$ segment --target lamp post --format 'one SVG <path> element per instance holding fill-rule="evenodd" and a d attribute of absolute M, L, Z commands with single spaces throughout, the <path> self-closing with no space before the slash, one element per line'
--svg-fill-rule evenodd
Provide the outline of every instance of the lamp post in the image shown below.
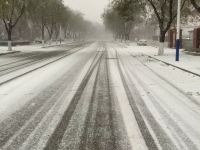
<path fill-rule="evenodd" d="M 179 55 L 180 51 L 180 41 L 181 43 L 180 38 L 180 25 L 181 11 L 181 0 L 178 0 L 178 4 L 177 15 L 177 32 L 176 47 L 176 61 L 180 61 L 179 60 L 180 55 L 179 57 L 180 53 Z"/>

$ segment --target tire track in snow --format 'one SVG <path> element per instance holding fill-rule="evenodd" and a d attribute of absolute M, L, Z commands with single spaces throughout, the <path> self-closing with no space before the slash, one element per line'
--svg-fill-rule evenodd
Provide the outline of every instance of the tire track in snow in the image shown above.
<path fill-rule="evenodd" d="M 116 51 L 117 63 L 121 78 L 125 89 L 126 93 L 131 105 L 133 111 L 138 125 L 140 129 L 140 133 L 141 132 L 147 146 L 149 150 L 158 150 L 158 148 L 147 126 L 139 109 L 134 99 L 131 94 L 131 92 L 127 84 L 124 76 L 123 73 L 122 69 L 120 65 L 119 59 L 120 59 L 117 53 L 117 51 Z"/>
<path fill-rule="evenodd" d="M 44 52 L 37 51 L 33 52 L 35 51 L 31 52 L 25 52 L 15 53 L 11 55 L 12 54 L 8 55 L 6 55 L 2 58 L 8 58 L 6 59 L 12 58 L 12 60 L 14 59 L 15 61 L 6 61 L 7 63 L 4 62 L 1 66 L 0 64 L 0 69 L 7 66 L 12 65 L 17 63 L 22 62 L 26 60 L 35 58 L 36 57 L 37 59 L 37 56 L 45 55 L 46 52 L 46 54 L 48 53 L 52 54 L 56 52 L 56 51 L 52 51 L 47 52 L 43 51 Z M 77 47 L 80 47 L 88 43 L 83 43 L 81 44 L 73 45 L 72 47 L 68 47 L 70 48 L 66 50 L 61 50 L 57 51 L 59 54 L 60 51 L 61 53 L 64 52 L 69 51 Z M 16 59 L 18 58 L 23 58 L 21 59 Z M 65 45 L 68 46 L 70 45 Z M 0 63 L 1 65 L 1 61 Z"/>
<path fill-rule="evenodd" d="M 59 79 L 56 81 L 50 86 L 35 97 L 21 109 L 13 114 L 7 119 L 0 123 L 0 147 L 1 147 L 6 144 L 11 137 L 13 138 L 7 146 L 11 145 L 16 146 L 20 146 L 19 142 L 20 143 L 22 143 L 30 133 L 37 125 L 45 115 L 51 108 L 57 100 L 57 99 L 61 94 L 67 87 L 70 88 L 68 84 L 65 84 L 65 82 L 69 82 L 70 83 L 69 75 L 72 74 L 79 73 L 81 69 L 81 65 L 77 68 L 76 69 L 76 64 L 74 64 L 72 71 L 65 74 Z M 85 63 L 88 59 L 88 57 L 86 57 L 80 60 Z M 19 135 L 22 135 L 20 136 L 16 136 L 14 139 L 13 136 L 19 131 L 20 131 Z M 22 126 L 25 129 L 21 130 Z M 17 145 L 14 143 L 18 143 Z"/>
<path fill-rule="evenodd" d="M 86 120 L 87 119 L 87 115 L 91 105 L 94 101 L 93 97 L 97 83 L 100 69 L 101 59 L 100 61 L 96 67 L 95 68 L 83 92 L 77 105 L 69 122 L 63 136 L 61 141 L 59 145 L 59 149 L 61 150 L 66 149 L 75 150 L 79 149 L 79 146 L 81 142 L 81 135 L 83 134 Z"/>
<path fill-rule="evenodd" d="M 81 49 L 83 49 L 85 45 L 81 45 L 79 46 L 80 45 L 76 46 L 65 51 L 66 50 L 58 51 L 42 52 L 37 52 L 35 55 L 35 53 L 30 56 L 28 55 L 26 58 L 9 63 L 1 65 L 0 66 L 0 76 L 4 76 L 3 75 L 17 70 L 34 64 L 39 62 L 42 61 L 50 59 L 54 57 L 62 57 L 64 55 L 77 52 Z M 74 50 L 79 47 L 81 48 L 75 51 Z M 22 55 L 23 57 L 23 54 Z"/>
<path fill-rule="evenodd" d="M 66 54 L 57 58 L 50 60 L 50 58 L 45 59 L 50 61 L 45 62 L 45 63 L 30 69 L 28 67 L 28 70 L 21 73 L 17 73 L 16 75 L 13 75 L 7 79 L 5 79 L 2 81 L 0 81 L 0 86 L 1 86 L 16 79 L 28 74 L 33 72 L 37 70 L 47 66 L 58 61 L 63 59 L 70 55 L 71 55 L 81 50 L 82 49 L 84 48 L 82 47 L 77 50 L 70 52 L 69 52 Z M 4 75 L 0 75 L 0 77 L 2 77 L 6 75 L 8 74 L 6 73 L 12 73 L 15 71 L 17 71 L 20 69 L 15 69 L 14 71 L 13 70 L 10 72 L 5 73 Z M 34 60 L 31 64 L 32 65 L 36 65 L 37 64 Z M 20 68 L 21 69 L 23 69 L 30 66 L 31 65 L 27 66 Z M 40 60 L 38 61 L 42 63 L 45 60 Z M 73 48 L 71 50 L 75 49 L 77 48 Z"/>
<path fill-rule="evenodd" d="M 71 102 L 68 108 L 65 112 L 63 116 L 62 115 L 62 120 L 60 122 L 57 126 L 54 132 L 51 136 L 45 148 L 43 149 L 48 150 L 55 150 L 59 148 L 59 145 L 62 140 L 62 139 L 67 128 L 71 118 L 79 101 L 80 101 L 81 95 L 82 95 L 85 88 L 93 72 L 100 62 L 101 59 L 103 55 L 102 53 L 101 55 L 96 62 L 93 63 L 91 67 L 88 71 L 86 75 L 78 89 L 76 93 L 71 101 Z"/>
<path fill-rule="evenodd" d="M 171 132 L 175 135 L 173 136 L 177 136 L 177 141 L 179 137 L 180 139 L 181 137 L 181 142 L 184 141 L 185 143 L 185 147 L 192 148 L 193 150 L 197 150 L 198 149 L 196 145 L 195 145 L 191 139 L 189 139 L 185 132 L 181 129 L 178 125 L 170 116 L 160 104 L 156 101 L 154 97 L 150 94 L 148 95 L 150 99 L 154 104 L 159 112 L 165 116 L 165 118 L 168 122 L 168 124 L 170 124 L 173 131 Z M 183 93 L 178 89 L 171 85 L 172 83 L 170 84 L 169 81 L 166 80 L 162 77 L 156 73 L 151 69 L 145 65 L 140 61 L 136 58 L 134 56 L 134 60 L 135 59 L 138 61 L 148 69 L 154 74 L 162 80 L 170 85 L 176 89 L 178 91 L 188 98 L 189 97 L 184 94 L 186 93 Z M 138 75 L 134 75 L 137 80 L 140 84 L 144 88 L 146 92 L 149 91 L 142 81 L 136 76 Z M 174 133 L 178 133 L 178 135 L 177 135 Z M 173 95 L 171 92 L 170 95 Z M 142 73 L 141 70 L 140 72 Z M 165 91 L 167 91 L 166 89 Z"/>
<path fill-rule="evenodd" d="M 67 87 L 68 91 L 70 91 L 71 90 L 70 85 L 74 83 L 73 78 L 72 82 L 69 77 L 71 75 L 75 78 L 81 70 L 83 65 L 85 65 L 85 63 L 94 59 L 94 55 L 97 54 L 94 50 L 93 52 L 88 54 L 83 57 L 81 57 L 80 62 L 82 62 L 82 65 L 78 65 L 75 63 L 69 67 L 72 67 L 72 69 L 64 74 L 45 89 L 31 99 L 21 108 L 9 116 L 8 117 L 7 119 L 3 120 L 0 124 L 0 147 L 1 147 L 8 143 L 13 144 L 18 140 L 24 136 L 20 137 L 18 136 L 16 139 L 16 135 L 22 135 L 27 136 L 30 131 L 32 131 L 34 127 L 31 123 L 32 121 L 36 121 L 32 124 L 37 125 L 42 118 L 45 114 L 57 100 L 60 94 L 62 94 L 63 90 Z M 67 82 L 71 83 L 69 85 L 64 83 Z M 24 139 L 21 139 L 20 142 L 23 142 Z"/>
<path fill-rule="evenodd" d="M 197 100 L 192 97 L 188 95 L 181 89 L 174 84 L 170 81 L 164 77 L 163 77 L 160 75 L 155 71 L 147 65 L 141 61 L 141 60 L 137 58 L 137 56 L 130 55 L 133 57 L 137 59 L 138 61 L 139 62 L 144 66 L 149 69 L 152 73 L 159 77 L 160 79 L 164 81 L 170 85 L 186 97 L 190 100 L 191 100 L 191 102 L 198 106 L 200 106 L 200 104 Z M 189 73 L 183 70 L 180 71 L 182 71 L 187 73 Z"/>
<path fill-rule="evenodd" d="M 188 137 L 184 132 L 172 118 L 170 118 L 170 116 L 160 104 L 155 100 L 153 96 L 150 95 L 152 94 L 148 92 L 151 90 L 146 88 L 148 87 L 146 87 L 141 79 L 139 79 L 138 75 L 136 75 L 132 69 L 130 68 L 132 68 L 131 64 L 126 64 L 127 69 L 130 70 L 134 77 L 145 90 L 146 93 L 149 93 L 147 95 L 154 105 L 155 105 L 158 110 L 160 114 L 164 114 L 165 118 L 167 121 L 167 125 L 169 125 L 171 126 L 166 128 L 171 128 L 172 131 L 171 132 L 179 144 L 179 145 L 176 146 L 183 146 L 181 147 L 183 148 L 179 147 L 179 148 L 177 147 L 177 149 L 180 149 L 188 147 L 189 149 L 193 148 L 192 149 L 196 150 L 198 149 L 196 145 Z M 149 118 L 149 114 L 151 114 L 150 110 L 149 113 L 145 113 L 145 110 L 149 110 L 148 109 L 146 105 L 143 101 L 142 98 L 138 98 L 141 99 L 141 100 L 137 102 L 138 104 L 138 105 L 142 106 L 141 109 L 145 109 L 143 111 L 146 115 L 144 116 L 148 116 L 145 118 Z M 130 84 L 131 88 L 135 90 L 133 91 L 137 91 L 136 94 L 136 95 L 140 95 L 137 89 L 134 85 Z M 145 73 L 143 72 L 145 71 L 141 69 L 141 67 L 140 66 L 137 70 L 139 69 L 141 74 Z M 134 60 L 137 60 L 137 62 L 140 61 L 136 59 L 138 58 L 132 56 Z M 153 129 L 155 125 L 151 125 L 152 127 Z M 138 62 L 140 63 L 143 65 L 143 63 L 142 62 Z M 145 106 L 146 106 L 146 109 L 142 107 Z M 172 144 L 175 141 L 171 141 Z M 152 123 L 149 120 L 150 124 Z M 156 133 L 156 130 L 153 131 Z M 124 66 L 126 65 L 121 64 Z M 155 135 L 159 135 L 159 132 L 158 134 Z M 184 141 L 185 143 L 182 142 Z M 146 67 L 145 65 L 144 67 Z"/>
<path fill-rule="evenodd" d="M 117 135 L 115 135 L 114 119 L 112 118 L 114 117 L 113 113 L 114 113 L 111 95 L 110 90 L 108 74 L 108 66 L 106 57 L 104 56 L 102 61 L 101 64 L 97 83 L 96 84 L 95 90 L 93 93 L 92 99 L 92 103 L 90 103 L 90 105 L 86 120 L 85 125 L 84 131 L 81 137 L 81 143 L 79 147 L 80 150 L 93 150 L 91 149 L 102 150 L 106 149 L 113 150 L 120 149 L 120 148 L 116 146 L 116 139 Z"/>

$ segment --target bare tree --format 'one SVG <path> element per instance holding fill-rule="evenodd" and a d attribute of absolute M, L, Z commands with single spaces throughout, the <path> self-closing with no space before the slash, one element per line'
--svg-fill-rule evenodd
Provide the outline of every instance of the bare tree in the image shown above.
<path fill-rule="evenodd" d="M 38 25 L 41 31 L 42 44 L 44 47 L 45 37 L 45 26 L 49 17 L 49 11 L 53 11 L 46 8 L 48 5 L 50 1 L 48 0 L 30 0 L 28 7 L 28 13 L 32 21 Z"/>
<path fill-rule="evenodd" d="M 143 3 L 139 3 L 141 2 L 137 0 L 113 0 L 102 16 L 104 20 L 104 24 L 106 27 L 108 29 L 112 31 L 114 35 L 115 39 L 128 40 L 130 39 L 130 35 L 131 31 L 135 25 L 141 21 L 143 14 Z"/>
<path fill-rule="evenodd" d="M 67 12 L 64 5 L 58 1 L 56 0 L 51 0 L 50 2 L 49 0 L 49 3 L 46 7 L 46 9 L 49 9 L 49 11 L 47 11 L 47 15 L 49 16 L 47 19 L 45 26 L 45 27 L 47 30 L 49 35 L 49 39 L 52 40 L 52 37 L 55 32 L 56 26 L 59 26 L 59 28 L 64 21 L 65 23 L 65 19 L 64 17 L 67 13 Z M 55 11 L 52 11 L 53 10 Z"/>
<path fill-rule="evenodd" d="M 51 40 L 53 36 L 57 38 L 59 37 L 59 33 L 61 33 L 61 26 L 65 33 L 65 34 L 69 33 L 74 35 L 75 38 L 79 37 L 79 39 L 81 35 L 86 35 L 90 29 L 93 23 L 86 21 L 80 13 L 76 12 L 65 6 L 62 0 L 0 0 L 0 21 L 5 27 L 5 31 L 8 35 L 9 50 L 12 50 L 11 44 L 12 36 L 15 32 L 19 39 L 28 33 L 23 30 L 31 28 L 31 35 L 34 34 L 37 36 L 41 36 L 43 45 L 44 45 L 45 33 L 49 33 L 49 37 Z M 34 33 L 32 33 L 34 27 Z M 14 27 L 15 29 L 13 33 Z"/>
<path fill-rule="evenodd" d="M 26 0 L 0 0 L 0 20 L 1 18 L 3 22 L 6 30 L 7 31 L 8 41 L 8 50 L 12 50 L 11 42 L 12 40 L 12 32 L 14 27 L 16 26 L 20 19 L 23 15 L 25 11 L 26 4 Z"/>
<path fill-rule="evenodd" d="M 158 55 L 163 55 L 164 53 L 164 47 L 165 37 L 167 32 L 170 28 L 173 22 L 176 18 L 177 14 L 177 0 L 147 0 L 152 7 L 157 19 L 159 25 L 160 33 L 160 39 L 159 37 L 160 44 L 159 48 Z M 183 0 L 182 3 L 182 8 L 181 6 L 182 10 L 187 0 Z"/>
<path fill-rule="evenodd" d="M 197 0 L 190 0 L 192 4 L 199 13 L 200 13 L 200 3 L 197 3 Z"/>

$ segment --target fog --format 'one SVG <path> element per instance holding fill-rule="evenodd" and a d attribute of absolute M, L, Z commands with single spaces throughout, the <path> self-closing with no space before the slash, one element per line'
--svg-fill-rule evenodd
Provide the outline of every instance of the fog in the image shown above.
<path fill-rule="evenodd" d="M 82 14 L 83 12 L 84 17 L 89 20 L 93 22 L 97 22 L 101 24 L 103 24 L 103 22 L 101 18 L 101 16 L 106 6 L 108 5 L 109 1 L 110 0 L 64 0 L 65 5 L 68 6 L 73 9 L 81 12 Z"/>

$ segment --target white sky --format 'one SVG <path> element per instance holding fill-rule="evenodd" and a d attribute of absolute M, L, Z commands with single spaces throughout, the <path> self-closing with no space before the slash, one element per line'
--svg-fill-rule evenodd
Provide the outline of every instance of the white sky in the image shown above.
<path fill-rule="evenodd" d="M 102 23 L 102 21 L 101 16 L 103 12 L 105 7 L 106 7 L 109 2 L 109 0 L 64 0 L 65 5 L 66 5 L 73 9 L 74 10 L 76 10 L 84 14 L 84 17 L 89 20 L 95 22 Z"/>

